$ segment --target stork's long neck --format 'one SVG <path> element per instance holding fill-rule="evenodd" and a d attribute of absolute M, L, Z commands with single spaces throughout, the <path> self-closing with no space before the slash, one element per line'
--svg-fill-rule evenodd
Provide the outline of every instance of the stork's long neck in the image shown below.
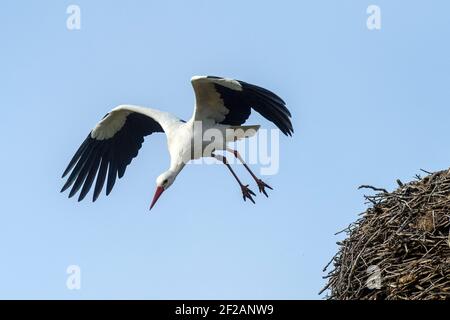
<path fill-rule="evenodd" d="M 175 162 L 171 163 L 170 168 L 167 170 L 173 174 L 171 175 L 177 176 L 181 171 L 184 168 L 185 164 L 185 163 L 181 161 L 182 162 Z"/>

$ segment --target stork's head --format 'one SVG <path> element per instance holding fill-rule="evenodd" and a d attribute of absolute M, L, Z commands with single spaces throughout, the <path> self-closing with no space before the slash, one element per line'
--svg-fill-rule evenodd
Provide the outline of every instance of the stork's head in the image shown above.
<path fill-rule="evenodd" d="M 156 190 L 150 207 L 150 211 L 152 209 L 156 202 L 164 191 L 166 190 L 172 185 L 176 178 L 177 174 L 176 172 L 169 170 L 157 177 L 156 182 Z"/>

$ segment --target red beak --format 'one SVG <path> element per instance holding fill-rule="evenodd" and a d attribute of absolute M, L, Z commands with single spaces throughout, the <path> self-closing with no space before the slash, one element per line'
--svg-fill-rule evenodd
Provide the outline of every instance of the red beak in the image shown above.
<path fill-rule="evenodd" d="M 160 186 L 158 186 L 156 190 L 151 204 L 150 209 L 151 210 L 161 195 L 164 191 L 164 188 Z"/>

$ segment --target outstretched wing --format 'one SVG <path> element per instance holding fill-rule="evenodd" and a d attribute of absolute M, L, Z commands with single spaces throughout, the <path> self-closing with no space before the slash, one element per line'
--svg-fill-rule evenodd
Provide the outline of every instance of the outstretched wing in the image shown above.
<path fill-rule="evenodd" d="M 69 197 L 73 196 L 81 189 L 78 201 L 83 200 L 91 188 L 96 178 L 93 196 L 93 201 L 97 200 L 107 178 L 106 195 L 110 193 L 115 183 L 117 177 L 122 178 L 125 172 L 126 168 L 137 155 L 146 136 L 156 132 L 164 132 L 174 120 L 178 122 L 177 118 L 167 113 L 152 109 L 134 106 L 124 105 L 114 109 L 103 118 L 89 134 L 71 160 L 63 174 L 63 178 L 71 172 L 61 191 L 63 192 L 72 186 Z"/>
<path fill-rule="evenodd" d="M 291 136 L 293 132 L 292 124 L 290 119 L 291 115 L 284 102 L 279 96 L 268 90 L 242 81 L 212 76 L 195 76 L 191 80 L 195 92 L 196 100 L 196 105 L 193 118 L 200 121 L 207 119 L 212 119 L 218 123 L 230 125 L 241 125 L 249 118 L 252 108 L 264 117 L 275 124 L 285 135 Z"/>

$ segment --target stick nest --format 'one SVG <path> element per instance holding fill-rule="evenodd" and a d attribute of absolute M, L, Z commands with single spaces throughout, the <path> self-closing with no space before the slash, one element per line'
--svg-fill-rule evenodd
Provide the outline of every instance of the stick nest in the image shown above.
<path fill-rule="evenodd" d="M 343 230 L 347 235 L 346 240 L 337 243 L 340 249 L 324 270 L 324 273 L 332 263 L 333 268 L 325 278 L 329 280 L 321 292 L 329 289 L 327 299 L 370 299 L 397 299 L 419 300 L 424 299 L 450 299 L 450 170 L 430 173 L 422 179 L 418 174 L 415 181 L 405 184 L 398 180 L 399 188 L 392 193 L 370 186 L 363 186 L 359 188 L 369 188 L 378 192 L 375 196 L 364 196 L 371 205 L 358 220 Z"/>

